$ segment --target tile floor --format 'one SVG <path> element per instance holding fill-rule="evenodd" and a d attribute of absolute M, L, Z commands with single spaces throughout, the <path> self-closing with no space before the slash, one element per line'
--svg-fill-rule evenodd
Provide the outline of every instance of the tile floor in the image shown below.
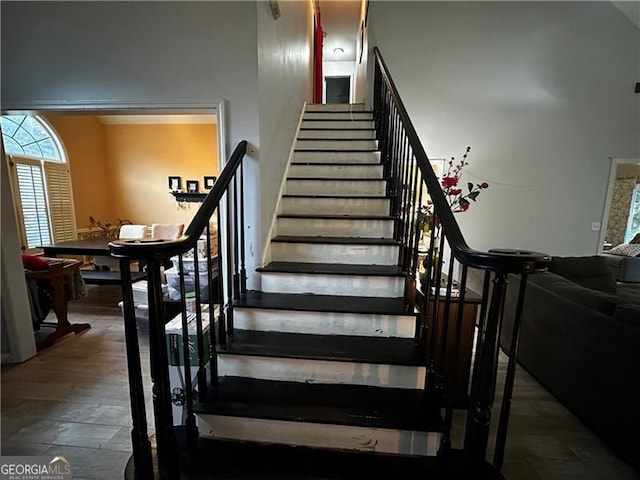
<path fill-rule="evenodd" d="M 92 328 L 79 336 L 67 338 L 23 364 L 3 367 L 1 377 L 1 455 L 61 455 L 69 459 L 77 480 L 121 480 L 124 466 L 130 455 L 130 417 L 124 337 L 120 310 L 117 306 L 119 291 L 117 287 L 90 287 L 90 297 L 70 303 L 70 321 L 91 322 Z M 638 480 L 640 476 L 632 470 L 524 371 L 518 369 L 504 468 L 505 477 L 511 480 Z M 456 417 L 453 433 L 455 447 L 460 441 L 463 415 Z M 141 347 L 144 357 L 148 357 L 148 346 L 143 343 Z M 142 365 L 147 376 L 149 367 Z"/>

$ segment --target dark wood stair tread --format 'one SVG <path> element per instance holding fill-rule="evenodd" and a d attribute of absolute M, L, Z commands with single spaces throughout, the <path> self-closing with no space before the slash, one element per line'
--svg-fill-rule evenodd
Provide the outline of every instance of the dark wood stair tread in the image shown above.
<path fill-rule="evenodd" d="M 335 219 L 340 220 L 379 220 L 394 220 L 394 216 L 384 215 L 372 215 L 350 214 L 315 214 L 309 213 L 295 214 L 291 213 L 289 214 L 282 214 L 278 215 L 278 218 L 288 218 L 311 219 L 324 219 L 331 220 Z"/>
<path fill-rule="evenodd" d="M 272 262 L 267 265 L 256 269 L 257 272 L 272 273 L 299 273 L 322 274 L 347 275 L 378 276 L 394 276 L 399 277 L 404 276 L 401 268 L 397 266 L 377 265 L 344 264 L 322 263 L 284 262 Z"/>
<path fill-rule="evenodd" d="M 185 427 L 174 427 L 179 451 L 180 480 L 339 480 L 408 479 L 417 476 L 431 480 L 504 480 L 504 476 L 500 475 L 486 461 L 475 469 L 467 468 L 462 449 L 451 449 L 445 457 L 395 455 L 365 451 L 336 450 L 298 446 L 256 443 L 199 437 L 195 454 L 189 452 L 186 443 Z M 133 458 L 129 458 L 125 471 L 125 480 L 134 480 L 135 476 Z M 154 478 L 160 478 L 157 469 L 157 453 L 155 437 L 152 446 L 155 474 Z"/>
<path fill-rule="evenodd" d="M 346 137 L 331 137 L 329 138 L 297 138 L 297 141 L 375 141 L 378 139 L 372 138 Z M 342 130 L 351 130 L 349 129 L 339 129 Z"/>
<path fill-rule="evenodd" d="M 347 181 L 352 182 L 356 181 L 363 182 L 383 182 L 389 180 L 386 178 L 373 178 L 351 177 L 287 177 L 287 180 L 306 181 L 339 181 Z"/>
<path fill-rule="evenodd" d="M 337 244 L 348 245 L 352 244 L 365 245 L 389 245 L 393 246 L 401 244 L 397 240 L 390 238 L 364 237 L 338 237 L 302 236 L 277 236 L 272 239 L 271 242 L 286 243 L 301 243 L 324 244 Z"/>
<path fill-rule="evenodd" d="M 299 161 L 295 162 L 292 162 L 291 165 L 302 166 L 365 166 L 363 167 L 372 166 L 379 166 L 383 165 L 379 162 L 355 162 L 357 163 L 349 162 L 310 162 Z"/>
<path fill-rule="evenodd" d="M 245 296 L 235 301 L 233 307 L 282 310 L 348 313 L 355 313 L 379 315 L 417 315 L 413 313 L 406 313 L 404 299 L 400 297 L 396 298 L 374 297 L 340 296 L 304 294 L 269 293 L 257 291 L 248 291 Z"/>
<path fill-rule="evenodd" d="M 424 401 L 424 390 L 373 387 L 353 385 L 327 384 L 313 384 L 294 382 L 272 381 L 238 377 L 221 377 L 217 386 L 211 388 L 215 396 L 215 401 L 198 403 L 194 407 L 195 413 L 276 420 L 383 428 L 419 431 L 442 431 L 442 421 L 438 414 L 437 397 L 433 397 L 432 404 Z"/>
<path fill-rule="evenodd" d="M 325 198 L 348 199 L 364 199 L 389 200 L 389 198 L 384 196 L 358 195 L 347 196 L 341 195 L 312 195 L 290 194 L 284 194 L 282 198 Z"/>
<path fill-rule="evenodd" d="M 356 128 L 351 127 L 345 128 L 339 128 L 333 127 L 329 128 L 323 127 L 301 127 L 300 130 L 303 131 L 313 131 L 317 130 L 324 131 L 332 131 L 355 130 L 365 130 L 374 131 L 377 129 L 368 127 Z M 369 120 L 365 120 L 363 121 L 367 121 Z"/>
<path fill-rule="evenodd" d="M 309 152 L 328 153 L 332 153 L 336 152 L 341 153 L 370 153 L 381 152 L 377 149 L 323 149 L 315 147 L 314 148 L 304 149 L 296 148 L 293 152 Z"/>
<path fill-rule="evenodd" d="M 377 337 L 334 335 L 321 335 L 265 331 L 243 330 L 236 329 L 229 338 L 225 349 L 220 348 L 220 354 L 230 354 L 301 359 L 411 366 L 423 366 L 425 362 L 425 356 L 422 346 L 414 344 L 414 339 L 410 338 Z"/>

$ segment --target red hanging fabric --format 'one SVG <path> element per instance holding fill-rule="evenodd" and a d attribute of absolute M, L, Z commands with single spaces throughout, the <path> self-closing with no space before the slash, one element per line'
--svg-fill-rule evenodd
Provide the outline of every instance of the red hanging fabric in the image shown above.
<path fill-rule="evenodd" d="M 314 103 L 320 104 L 322 103 L 323 89 L 323 74 L 322 70 L 323 54 L 323 32 L 321 18 L 319 1 L 316 2 L 315 19 L 314 58 Z"/>

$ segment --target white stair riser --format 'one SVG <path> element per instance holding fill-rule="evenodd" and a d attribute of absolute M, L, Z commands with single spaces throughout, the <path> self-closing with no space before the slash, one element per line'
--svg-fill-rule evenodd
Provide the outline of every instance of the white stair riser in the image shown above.
<path fill-rule="evenodd" d="M 360 139 L 375 139 L 375 130 L 369 130 L 357 129 L 351 130 L 347 129 L 337 130 L 300 130 L 298 133 L 298 140 L 305 139 L 328 139 L 337 138 Z"/>
<path fill-rule="evenodd" d="M 364 104 L 361 103 L 357 104 L 307 104 L 304 112 L 337 112 L 362 111 L 365 109 Z"/>
<path fill-rule="evenodd" d="M 285 197 L 283 200 L 283 213 L 288 214 L 306 214 L 361 215 L 388 215 L 389 211 L 389 200 L 382 198 L 378 199 L 338 198 L 315 198 Z"/>
<path fill-rule="evenodd" d="M 271 331 L 308 334 L 383 337 L 413 338 L 415 333 L 416 321 L 415 317 L 407 315 L 360 314 L 356 313 L 324 312 L 260 309 L 234 307 L 234 326 L 239 329 L 246 330 Z"/>
<path fill-rule="evenodd" d="M 347 151 L 352 150 L 377 150 L 377 140 L 368 140 L 364 139 L 360 140 L 331 140 L 327 139 L 323 140 L 311 140 L 297 139 L 295 147 L 296 150 L 343 150 Z"/>
<path fill-rule="evenodd" d="M 399 247 L 395 245 L 320 244 L 316 243 L 306 243 L 272 242 L 271 246 L 272 252 L 272 260 L 278 262 L 326 263 L 389 265 L 397 264 L 399 252 Z"/>
<path fill-rule="evenodd" d="M 424 389 L 426 366 L 416 366 L 377 364 L 275 357 L 268 357 L 219 353 L 218 358 L 218 370 L 220 376 L 234 376 L 268 380 L 307 383 L 364 385 L 387 388 Z"/>
<path fill-rule="evenodd" d="M 296 163 L 358 163 L 380 163 L 380 152 L 341 152 L 295 151 L 293 161 Z"/>
<path fill-rule="evenodd" d="M 279 218 L 277 221 L 277 229 L 278 235 L 295 236 L 305 235 L 310 236 L 357 237 L 382 238 L 392 238 L 393 234 L 393 220 L 343 219 L 288 218 Z"/>
<path fill-rule="evenodd" d="M 292 195 L 309 195 L 332 196 L 336 195 L 343 196 L 376 196 L 383 197 L 386 193 L 386 180 L 372 181 L 328 180 L 304 180 L 288 179 L 286 183 L 286 193 Z"/>
<path fill-rule="evenodd" d="M 374 122 L 366 120 L 337 120 L 303 120 L 301 124 L 301 128 L 324 129 L 331 129 L 335 128 L 344 129 L 371 129 L 375 128 Z"/>
<path fill-rule="evenodd" d="M 288 175 L 291 177 L 324 178 L 352 178 L 375 179 L 381 179 L 383 175 L 383 165 L 360 165 L 356 164 L 344 165 L 325 165 L 303 164 L 291 164 Z"/>
<path fill-rule="evenodd" d="M 331 449 L 407 455 L 436 456 L 440 445 L 441 434 L 437 433 L 361 427 L 357 426 L 298 422 L 213 415 L 197 415 L 198 429 L 202 437 L 209 438 L 256 442 L 267 444 L 277 444 Z"/>
<path fill-rule="evenodd" d="M 360 120 L 373 120 L 373 114 L 370 112 L 364 112 L 355 111 L 351 112 L 305 112 L 302 120 L 345 120 L 349 121 Z"/>
<path fill-rule="evenodd" d="M 321 295 L 339 295 L 373 297 L 402 297 L 404 293 L 404 279 L 400 277 L 322 274 L 266 272 L 262 272 L 262 291 L 272 293 L 282 293 L 303 294 L 307 293 Z"/>

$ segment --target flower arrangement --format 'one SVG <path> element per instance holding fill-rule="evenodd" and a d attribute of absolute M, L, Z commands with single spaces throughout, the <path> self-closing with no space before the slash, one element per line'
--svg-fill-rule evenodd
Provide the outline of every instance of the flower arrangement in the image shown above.
<path fill-rule="evenodd" d="M 107 221 L 103 222 L 95 219 L 90 215 L 90 228 L 97 228 L 100 232 L 100 236 L 108 238 L 116 238 L 120 227 L 125 224 L 133 224 L 130 220 L 117 218 L 117 224 L 114 228 L 111 223 L 112 222 Z"/>
<path fill-rule="evenodd" d="M 448 200 L 451 210 L 455 213 L 466 212 L 471 205 L 471 201 L 475 202 L 480 193 L 488 188 L 489 184 L 486 182 L 475 184 L 471 182 L 467 182 L 467 190 L 466 194 L 460 185 L 464 167 L 469 164 L 467 160 L 472 147 L 468 146 L 459 162 L 453 157 L 449 160 L 447 171 L 440 180 L 441 186 L 445 195 Z M 426 205 L 421 207 L 418 217 L 418 221 L 424 231 L 430 229 L 430 218 L 432 213 L 433 203 L 429 200 Z"/>
<path fill-rule="evenodd" d="M 456 163 L 455 157 L 451 157 L 446 174 L 442 177 L 441 182 L 442 187 L 445 194 L 449 200 L 450 207 L 454 213 L 463 212 L 467 211 L 470 206 L 470 200 L 475 202 L 481 191 L 490 187 L 486 181 L 479 184 L 475 184 L 471 182 L 467 182 L 467 193 L 463 194 L 463 189 L 459 187 L 463 168 L 469 164 L 467 160 L 468 155 L 472 147 L 467 147 L 460 162 Z"/>

